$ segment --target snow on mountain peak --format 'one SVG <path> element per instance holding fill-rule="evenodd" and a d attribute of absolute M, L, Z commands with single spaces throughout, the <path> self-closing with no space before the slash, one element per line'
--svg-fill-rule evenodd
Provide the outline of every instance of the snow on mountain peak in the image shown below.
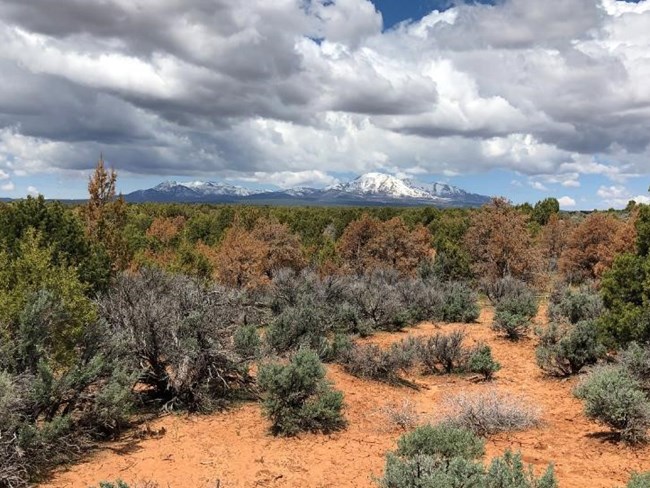
<path fill-rule="evenodd" d="M 221 195 L 244 196 L 249 196 L 256 193 L 248 189 L 238 186 L 231 185 L 219 182 L 205 181 L 198 180 L 184 183 L 180 183 L 173 181 L 165 181 L 154 188 L 159 191 L 170 192 L 177 190 L 189 189 L 203 195 Z"/>
<path fill-rule="evenodd" d="M 413 186 L 407 181 L 388 174 L 374 172 L 370 172 L 362 175 L 347 183 L 342 183 L 331 188 L 341 191 L 366 195 L 375 195 L 388 196 L 394 198 L 413 198 L 428 199 L 433 198 L 431 194 L 423 189 Z"/>

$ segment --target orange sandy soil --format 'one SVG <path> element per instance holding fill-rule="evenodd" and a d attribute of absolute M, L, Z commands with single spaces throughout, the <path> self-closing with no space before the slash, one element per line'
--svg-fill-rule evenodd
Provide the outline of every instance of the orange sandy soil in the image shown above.
<path fill-rule="evenodd" d="M 549 462 L 554 462 L 561 488 L 605 488 L 620 487 L 628 481 L 630 471 L 650 471 L 650 448 L 633 448 L 611 441 L 606 428 L 586 419 L 583 414 L 581 403 L 571 395 L 576 379 L 562 381 L 545 377 L 535 363 L 533 337 L 515 344 L 500 338 L 490 329 L 493 313 L 490 308 L 484 308 L 478 324 L 420 325 L 398 334 L 376 334 L 370 341 L 385 344 L 412 335 L 425 335 L 460 328 L 466 331 L 469 345 L 474 341 L 488 342 L 502 367 L 494 381 L 488 384 L 457 376 L 421 377 L 411 378 L 420 386 L 419 390 L 357 379 L 345 373 L 337 366 L 328 366 L 328 376 L 345 395 L 348 426 L 347 430 L 327 436 L 307 434 L 291 439 L 275 438 L 267 434 L 268 424 L 262 417 L 259 404 L 248 404 L 228 412 L 206 416 L 166 416 L 150 424 L 153 431 L 165 427 L 166 433 L 161 438 L 140 440 L 126 438 L 89 455 L 85 462 L 57 471 L 44 487 L 86 487 L 117 478 L 141 486 L 146 479 L 155 482 L 161 487 L 183 488 L 282 487 L 373 487 L 373 476 L 381 476 L 386 452 L 393 449 L 401 432 L 389 423 L 381 407 L 410 399 L 423 419 L 434 417 L 445 396 L 463 391 L 487 389 L 493 387 L 523 396 L 542 408 L 542 427 L 519 433 L 499 435 L 488 439 L 486 460 L 501 454 L 508 448 L 521 451 L 525 461 L 534 465 L 536 471 L 541 472 Z M 542 325 L 545 310 L 540 310 L 537 320 Z"/>

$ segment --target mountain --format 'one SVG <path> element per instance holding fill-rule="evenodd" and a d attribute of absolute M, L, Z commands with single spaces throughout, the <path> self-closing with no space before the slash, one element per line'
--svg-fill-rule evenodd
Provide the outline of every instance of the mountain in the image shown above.
<path fill-rule="evenodd" d="M 349 182 L 336 185 L 327 188 L 327 190 L 344 192 L 358 195 L 383 196 L 391 198 L 404 198 L 427 199 L 433 196 L 430 193 L 423 189 L 418 188 L 414 186 L 407 180 L 400 179 L 391 175 L 380 173 L 366 173 Z"/>
<path fill-rule="evenodd" d="M 205 181 L 196 181 L 185 183 L 170 181 L 164 182 L 150 189 L 140 190 L 125 195 L 125 199 L 130 202 L 176 202 L 199 203 L 236 203 L 294 205 L 354 205 L 358 206 L 377 205 L 409 206 L 428 205 L 447 207 L 479 206 L 489 201 L 490 197 L 470 193 L 457 187 L 444 183 L 424 184 L 382 173 L 373 172 L 364 174 L 348 182 L 336 184 L 323 189 L 300 187 L 276 191 L 264 190 L 254 190 L 218 182 Z"/>
<path fill-rule="evenodd" d="M 125 199 L 130 202 L 196 202 L 225 201 L 232 198 L 236 199 L 253 195 L 256 193 L 246 188 L 215 182 L 209 182 L 195 181 L 187 183 L 180 183 L 173 181 L 166 181 L 150 189 L 142 190 L 138 190 L 125 196 Z"/>

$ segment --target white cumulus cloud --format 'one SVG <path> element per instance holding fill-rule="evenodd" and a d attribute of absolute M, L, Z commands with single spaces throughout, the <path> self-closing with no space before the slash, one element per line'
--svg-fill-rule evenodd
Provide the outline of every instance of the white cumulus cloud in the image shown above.
<path fill-rule="evenodd" d="M 568 196 L 564 196 L 557 199 L 559 203 L 561 208 L 565 209 L 568 208 L 572 208 L 576 206 L 576 201 L 572 198 Z"/>

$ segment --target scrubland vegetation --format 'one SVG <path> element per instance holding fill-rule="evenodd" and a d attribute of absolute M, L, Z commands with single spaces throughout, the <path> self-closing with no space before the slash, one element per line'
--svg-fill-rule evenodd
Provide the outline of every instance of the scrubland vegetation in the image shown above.
<path fill-rule="evenodd" d="M 471 324 L 479 318 L 480 305 L 494 307 L 494 340 L 535 342 L 538 369 L 550 378 L 580 375 L 574 393 L 584 404 L 584 414 L 609 428 L 614 442 L 637 444 L 647 442 L 650 423 L 650 259 L 650 207 L 631 204 L 625 212 L 561 213 L 554 199 L 516 207 L 499 198 L 481 209 L 389 208 L 282 208 L 193 205 L 127 205 L 115 195 L 115 175 L 99 165 L 89 185 L 89 203 L 70 207 L 36 197 L 0 205 L 0 487 L 20 488 L 44 479 L 54 466 L 69 462 L 162 412 L 216 412 L 242 402 L 260 402 L 271 436 L 294 436 L 304 432 L 329 433 L 347 429 L 346 398 L 327 377 L 327 362 L 356 377 L 406 389 L 419 387 L 413 376 L 454 376 L 481 383 L 482 391 L 448 398 L 438 423 L 422 424 L 422 417 L 405 406 L 388 410 L 387 415 L 406 432 L 386 458 L 385 473 L 375 483 L 390 488 L 475 486 L 480 487 L 543 488 L 562 486 L 551 467 L 536 475 L 515 451 L 483 463 L 485 438 L 500 433 L 535 428 L 541 423 L 538 407 L 495 388 L 502 370 L 488 343 L 471 343 L 460 329 L 438 330 L 429 336 L 404 336 L 387 348 L 367 340 L 377 332 L 396 333 L 422 322 Z M 633 474 L 628 487 L 648 486 L 648 474 Z M 536 323 L 541 303 L 547 303 L 548 325 Z M 121 481 L 106 482 L 100 486 L 128 486 Z"/>

